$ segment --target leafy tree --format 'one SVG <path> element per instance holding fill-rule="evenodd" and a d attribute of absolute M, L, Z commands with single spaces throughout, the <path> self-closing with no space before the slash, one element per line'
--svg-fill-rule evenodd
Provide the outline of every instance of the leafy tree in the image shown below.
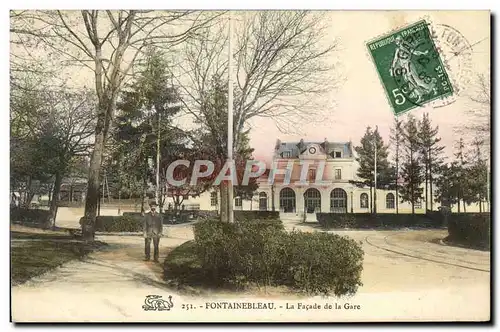
<path fill-rule="evenodd" d="M 424 180 L 424 176 L 421 163 L 422 163 L 421 149 L 418 124 L 415 118 L 410 115 L 403 127 L 403 145 L 402 158 L 403 162 L 401 166 L 401 176 L 404 182 L 401 187 L 401 196 L 402 200 L 411 203 L 412 207 L 412 214 L 415 214 L 415 204 L 422 199 L 423 190 L 420 186 Z"/>
<path fill-rule="evenodd" d="M 227 129 L 228 85 L 218 76 L 212 77 L 210 86 L 207 90 L 203 104 L 204 111 L 196 118 L 195 122 L 200 126 L 196 133 L 198 150 L 204 151 L 204 155 L 210 156 L 209 160 L 213 161 L 215 165 L 214 175 L 218 175 L 226 162 L 227 158 Z M 249 130 L 240 133 L 239 137 L 240 143 L 234 146 L 233 160 L 235 165 L 236 177 L 238 184 L 233 187 L 234 195 L 248 198 L 257 188 L 257 183 L 256 179 L 250 179 L 249 183 L 245 186 L 241 185 L 245 170 L 247 160 L 251 160 L 253 150 L 249 145 Z M 228 199 L 221 199 L 220 206 L 221 212 L 220 216 L 223 221 L 227 221 L 228 207 Z M 227 181 L 222 181 L 218 188 L 222 198 L 227 197 L 228 184 Z"/>
<path fill-rule="evenodd" d="M 360 187 L 368 186 L 370 189 L 370 196 L 375 185 L 374 181 L 375 161 L 375 148 L 377 151 L 377 189 L 392 189 L 395 184 L 394 170 L 390 166 L 388 160 L 388 146 L 385 145 L 377 129 L 372 131 L 371 127 L 367 127 L 364 136 L 361 138 L 360 145 L 354 148 L 357 154 L 356 160 L 359 165 L 357 177 L 363 180 L 361 181 L 352 181 L 350 182 Z M 376 204 L 374 203 L 372 212 L 376 213 Z M 374 193 L 374 200 L 376 203 L 376 192 Z M 372 197 L 369 198 L 372 202 Z"/>
<path fill-rule="evenodd" d="M 111 125 L 115 115 L 117 99 L 126 81 L 133 72 L 132 68 L 143 58 L 144 51 L 148 46 L 159 45 L 168 49 L 185 41 L 199 30 L 205 27 L 212 19 L 220 14 L 215 12 L 202 15 L 187 11 L 120 10 L 116 11 L 108 10 L 104 11 L 98 10 L 67 11 L 51 10 L 31 11 L 11 11 L 11 21 L 10 32 L 15 43 L 22 44 L 27 54 L 45 51 L 47 62 L 53 60 L 61 65 L 73 66 L 92 74 L 97 99 L 94 147 L 91 155 L 85 209 L 85 222 L 81 227 L 86 239 L 93 239 L 99 194 L 101 166 L 105 155 L 105 147 Z"/>
<path fill-rule="evenodd" d="M 425 190 L 425 201 L 426 211 L 428 208 L 428 201 L 430 201 L 430 210 L 433 210 L 433 176 L 434 170 L 437 170 L 443 162 L 442 154 L 444 147 L 439 145 L 441 138 L 437 137 L 439 127 L 437 126 L 433 128 L 428 113 L 424 113 L 423 120 L 418 123 L 422 158 L 422 162 L 424 166 Z M 430 200 L 428 195 L 430 192 Z"/>
<path fill-rule="evenodd" d="M 438 174 L 439 174 L 436 180 L 436 187 L 437 185 L 435 201 L 440 203 L 441 206 L 446 206 L 453 207 L 453 205 L 459 203 L 458 199 L 459 195 L 459 182 L 460 180 L 457 174 L 459 174 L 459 164 L 454 160 L 451 164 L 444 164 L 440 166 Z"/>
<path fill-rule="evenodd" d="M 117 123 L 113 141 L 111 145 L 114 149 L 111 159 L 115 160 L 121 178 L 118 182 L 123 183 L 127 175 L 134 175 L 128 182 L 136 180 L 142 183 L 141 197 L 141 212 L 145 212 L 145 200 L 147 196 L 148 183 L 156 183 L 154 169 L 156 169 L 158 148 L 165 150 L 164 145 L 168 143 L 172 136 L 169 132 L 173 127 L 172 121 L 181 109 L 176 89 L 171 83 L 171 78 L 164 52 L 154 48 L 148 48 L 145 65 L 141 73 L 134 82 L 126 86 L 117 105 L 119 113 L 116 118 Z"/>
<path fill-rule="evenodd" d="M 482 155 L 482 147 L 484 143 L 480 138 L 476 138 L 473 142 L 473 149 L 469 155 L 470 164 L 467 168 L 466 177 L 467 181 L 466 190 L 464 194 L 464 201 L 469 204 L 478 202 L 481 213 L 483 210 L 482 202 L 487 199 L 487 177 L 488 167 L 487 162 Z"/>
<path fill-rule="evenodd" d="M 466 212 L 466 201 L 469 199 L 466 196 L 468 192 L 468 184 L 467 169 L 468 165 L 464 150 L 465 148 L 464 141 L 461 137 L 456 144 L 456 150 L 455 157 L 457 160 L 455 164 L 455 169 L 457 180 L 457 195 L 458 213 L 461 213 L 460 202 L 464 202 L 463 203 L 464 212 Z"/>

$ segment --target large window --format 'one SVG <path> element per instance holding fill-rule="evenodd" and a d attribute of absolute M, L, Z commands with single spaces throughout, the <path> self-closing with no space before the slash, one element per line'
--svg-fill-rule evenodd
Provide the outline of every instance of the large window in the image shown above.
<path fill-rule="evenodd" d="M 336 180 L 340 180 L 342 178 L 341 175 L 341 169 L 335 169 L 334 172 L 334 179 Z"/>
<path fill-rule="evenodd" d="M 368 195 L 367 193 L 362 193 L 360 196 L 360 208 L 364 209 L 368 209 L 369 206 Z"/>
<path fill-rule="evenodd" d="M 317 189 L 313 188 L 308 188 L 304 194 L 305 206 L 306 212 L 309 213 L 321 212 L 321 195 L 319 191 Z"/>
<path fill-rule="evenodd" d="M 331 201 L 330 204 L 330 208 L 331 212 L 340 213 L 347 213 L 347 194 L 343 189 L 339 188 L 336 188 L 331 191 L 330 197 Z"/>
<path fill-rule="evenodd" d="M 218 204 L 218 199 L 217 192 L 212 192 L 211 195 L 211 206 L 217 206 Z"/>
<path fill-rule="evenodd" d="M 264 192 L 260 192 L 259 195 L 259 210 L 266 211 L 267 209 L 268 204 L 267 201 L 267 194 Z"/>
<path fill-rule="evenodd" d="M 296 199 L 295 192 L 290 188 L 283 188 L 280 192 L 280 209 L 284 212 L 295 212 L 296 204 Z"/>
<path fill-rule="evenodd" d="M 386 208 L 389 209 L 394 209 L 395 207 L 395 198 L 394 194 L 390 193 L 389 192 L 386 196 Z"/>

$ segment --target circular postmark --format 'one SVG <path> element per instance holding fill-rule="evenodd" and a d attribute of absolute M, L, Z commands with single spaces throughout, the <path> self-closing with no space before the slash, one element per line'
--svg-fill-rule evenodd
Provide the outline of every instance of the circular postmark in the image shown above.
<path fill-rule="evenodd" d="M 439 50 L 446 62 L 449 69 L 449 73 L 455 83 L 455 91 L 458 95 L 469 87 L 470 83 L 470 78 L 473 77 L 472 58 L 472 47 L 468 40 L 457 29 L 445 24 L 435 24 L 433 32 L 433 37 L 439 41 L 440 48 Z"/>
<path fill-rule="evenodd" d="M 441 24 L 435 26 L 427 25 L 411 32 L 397 36 L 395 40 L 396 52 L 391 68 L 391 74 L 397 87 L 406 100 L 416 106 L 422 106 L 427 103 L 434 108 L 448 105 L 454 102 L 461 91 L 467 88 L 472 71 L 472 49 L 466 38 L 457 30 L 447 25 Z"/>

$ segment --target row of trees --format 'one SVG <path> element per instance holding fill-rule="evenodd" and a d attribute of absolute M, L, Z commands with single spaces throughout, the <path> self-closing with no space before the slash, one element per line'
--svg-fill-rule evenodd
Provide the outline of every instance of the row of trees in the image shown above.
<path fill-rule="evenodd" d="M 11 73 L 10 122 L 10 182 L 11 192 L 21 195 L 16 200 L 21 207 L 29 208 L 35 194 L 47 194 L 51 197 L 49 225 L 53 224 L 57 211 L 57 204 L 62 181 L 66 177 L 86 177 L 89 147 L 92 143 L 92 137 L 95 125 L 94 108 L 94 99 L 91 92 L 83 90 L 77 92 L 57 87 L 49 87 L 41 82 L 31 80 L 31 76 L 18 73 Z"/>
<path fill-rule="evenodd" d="M 476 138 L 472 143 L 473 149 L 466 151 L 464 142 L 461 137 L 456 147 L 455 159 L 448 163 L 443 155 L 444 146 L 440 145 L 441 139 L 438 135 L 439 128 L 433 126 L 427 112 L 420 121 L 410 114 L 405 121 L 396 117 L 391 131 L 390 143 L 386 145 L 377 129 L 367 128 L 360 145 L 355 147 L 359 168 L 357 174 L 360 181 L 353 181 L 357 186 L 370 188 L 370 199 L 372 212 L 376 212 L 375 172 L 376 163 L 377 188 L 395 190 L 397 199 L 395 203 L 396 213 L 399 213 L 399 202 L 409 202 L 412 207 L 412 213 L 415 213 L 415 205 L 423 200 L 426 210 L 433 210 L 434 202 L 438 202 L 442 205 L 449 206 L 457 205 L 460 213 L 462 204 L 465 213 L 467 204 L 478 203 L 482 212 L 485 203 L 488 198 L 487 175 L 488 171 L 487 160 L 483 152 L 484 139 Z M 389 152 L 392 152 L 392 160 L 389 159 Z"/>
<path fill-rule="evenodd" d="M 103 166 L 115 170 L 118 192 L 145 187 L 145 179 L 151 176 L 145 166 L 157 149 L 166 158 L 155 162 L 167 164 L 168 159 L 195 152 L 220 165 L 227 159 L 227 83 L 228 79 L 227 32 L 227 15 L 223 12 L 163 11 L 137 10 L 103 11 L 99 10 L 65 11 L 11 11 L 11 45 L 11 59 L 17 58 L 16 68 L 29 69 L 38 61 L 43 72 L 53 67 L 63 79 L 69 72 L 69 83 L 76 84 L 71 75 L 92 74 L 84 80 L 92 83 L 95 100 L 92 117 L 93 127 L 83 232 L 86 239 L 93 239 Z M 285 12 L 262 11 L 235 14 L 237 23 L 233 58 L 235 62 L 234 107 L 234 154 L 246 159 L 251 151 L 248 147 L 248 121 L 255 117 L 272 117 L 281 128 L 305 118 L 318 121 L 317 110 L 323 109 L 318 96 L 327 91 L 337 82 L 330 60 L 338 45 L 330 38 L 324 43 L 325 27 L 321 14 L 303 11 Z M 224 220 L 227 206 L 227 186 L 221 185 L 221 215 Z M 180 129 L 174 118 L 179 112 L 186 116 L 190 127 Z M 167 58 L 167 65 L 160 64 L 160 58 Z M 160 76 L 169 78 L 157 84 Z M 30 72 L 34 77 L 39 72 Z"/>

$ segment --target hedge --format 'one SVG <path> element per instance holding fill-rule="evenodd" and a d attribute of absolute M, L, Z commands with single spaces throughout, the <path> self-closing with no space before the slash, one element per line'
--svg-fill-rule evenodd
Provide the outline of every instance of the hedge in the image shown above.
<path fill-rule="evenodd" d="M 490 250 L 491 224 L 491 215 L 488 213 L 465 213 L 463 214 L 453 214 L 449 217 L 448 224 L 448 238 L 446 239 L 448 242 L 462 244 L 470 247 Z"/>
<path fill-rule="evenodd" d="M 39 225 L 44 225 L 47 221 L 50 215 L 49 210 L 35 209 L 28 209 L 15 207 L 10 209 L 10 218 L 11 222 L 14 221 L 24 223 L 33 223 Z"/>
<path fill-rule="evenodd" d="M 167 211 L 163 212 L 163 220 L 164 224 L 179 224 L 201 219 L 216 217 L 218 213 L 217 211 L 195 210 L 179 210 L 175 212 L 173 211 Z M 142 220 L 143 216 L 140 212 L 124 212 L 122 216 L 126 216 L 134 218 L 138 220 Z"/>
<path fill-rule="evenodd" d="M 363 252 L 361 246 L 350 238 L 328 233 L 303 233 L 296 231 L 289 233 L 284 231 L 281 223 L 265 220 L 252 220 L 252 222 L 222 223 L 216 220 L 207 220 L 195 225 L 195 237 L 197 261 L 202 266 L 203 277 L 207 284 L 220 286 L 231 285 L 243 287 L 251 283 L 263 285 L 284 285 L 309 294 L 337 295 L 354 294 L 361 283 Z M 167 270 L 164 277 L 172 276 Z"/>
<path fill-rule="evenodd" d="M 130 216 L 98 216 L 96 219 L 95 231 L 108 232 L 143 232 L 143 225 L 142 220 L 137 219 Z M 84 218 L 83 216 L 80 220 L 80 225 L 82 225 Z"/>
<path fill-rule="evenodd" d="M 350 228 L 354 229 L 375 228 L 383 228 L 385 229 L 411 227 L 440 228 L 444 226 L 444 218 L 442 215 L 435 213 L 423 215 L 419 214 L 412 215 L 410 214 L 380 214 L 374 215 L 366 213 L 349 214 L 329 213 L 316 213 L 317 219 L 321 226 L 326 229 L 339 229 Z"/>
<path fill-rule="evenodd" d="M 258 210 L 252 211 L 234 210 L 234 216 L 235 220 L 239 221 L 254 220 L 268 220 L 266 219 L 278 220 L 280 219 L 280 215 L 279 211 L 262 211 Z"/>

